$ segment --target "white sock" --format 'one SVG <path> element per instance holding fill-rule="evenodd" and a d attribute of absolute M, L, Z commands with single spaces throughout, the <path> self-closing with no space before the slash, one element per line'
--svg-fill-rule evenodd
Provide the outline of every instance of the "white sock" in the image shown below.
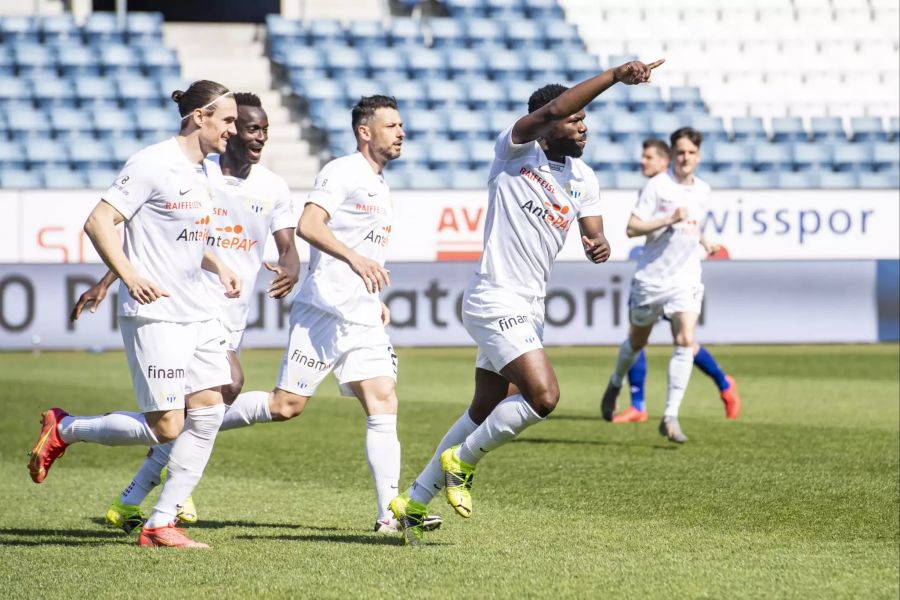
<path fill-rule="evenodd" d="M 543 420 L 533 409 L 520 393 L 505 399 L 494 409 L 481 425 L 472 432 L 461 445 L 458 451 L 458 457 L 467 464 L 474 465 L 490 451 L 503 445 L 514 438 L 529 426 Z"/>
<path fill-rule="evenodd" d="M 367 462 L 373 478 L 376 493 L 379 519 L 388 518 L 393 515 L 388 508 L 389 501 L 397 495 L 400 475 L 401 455 L 401 448 L 397 433 L 397 414 L 383 414 L 366 417 L 366 430 L 365 449 Z"/>
<path fill-rule="evenodd" d="M 158 444 L 158 440 L 152 430 L 148 425 L 143 414 L 121 411 L 99 416 L 86 417 L 78 416 L 68 416 L 63 418 L 58 425 L 58 433 L 66 443 L 81 441 L 90 442 L 113 446 L 130 445 L 146 445 L 150 446 Z"/>
<path fill-rule="evenodd" d="M 641 350 L 634 350 L 631 345 L 630 340 L 626 339 L 620 346 L 617 358 L 615 369 L 609 381 L 618 388 L 622 386 L 623 379 L 633 365 Z"/>
<path fill-rule="evenodd" d="M 469 416 L 467 409 L 446 433 L 439 443 L 434 455 L 410 487 L 409 494 L 411 499 L 426 505 L 431 501 L 435 494 L 444 487 L 444 477 L 440 462 L 440 455 L 448 448 L 462 443 L 478 426 Z"/>
<path fill-rule="evenodd" d="M 239 394 L 232 404 L 226 407 L 225 415 L 220 430 L 226 430 L 250 426 L 255 423 L 270 422 L 272 418 L 269 409 L 270 392 L 252 391 Z"/>
<path fill-rule="evenodd" d="M 120 500 L 123 504 L 134 505 L 140 505 L 146 497 L 161 481 L 162 470 L 168 462 L 174 441 L 151 448 L 133 480 L 123 491 L 120 496 Z"/>
<path fill-rule="evenodd" d="M 693 348 L 676 346 L 669 362 L 668 371 L 668 388 L 664 416 L 677 417 L 691 374 L 693 366 Z"/>
<path fill-rule="evenodd" d="M 174 522 L 177 512 L 177 505 L 190 496 L 201 477 L 208 461 L 225 412 L 224 403 L 207 407 L 188 409 L 183 430 L 173 444 L 167 467 L 168 476 L 153 511 L 145 526 L 149 528 L 162 527 Z"/>

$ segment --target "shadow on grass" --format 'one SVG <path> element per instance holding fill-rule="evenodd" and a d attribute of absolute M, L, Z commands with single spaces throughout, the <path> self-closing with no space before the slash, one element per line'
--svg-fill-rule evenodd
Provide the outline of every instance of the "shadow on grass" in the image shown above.
<path fill-rule="evenodd" d="M 49 545 L 70 546 L 94 546 L 116 544 L 133 544 L 134 540 L 119 531 L 89 530 L 39 529 L 9 528 L 11 529 L 0 529 L 0 546 L 45 546 Z"/>
<path fill-rule="evenodd" d="M 548 418 L 548 420 L 561 420 L 584 421 L 601 421 L 602 419 L 600 415 L 590 415 L 568 414 L 551 414 Z"/>
<path fill-rule="evenodd" d="M 678 450 L 680 446 L 675 446 L 670 444 L 631 442 L 627 442 L 611 440 L 590 440 L 568 439 L 534 438 L 513 439 L 511 443 L 524 444 L 547 445 L 582 445 L 605 446 L 636 447 L 649 448 L 659 450 Z"/>
<path fill-rule="evenodd" d="M 391 546 L 402 546 L 402 541 L 399 537 L 389 536 L 358 534 L 340 534 L 336 535 L 276 535 L 272 536 L 260 535 L 239 535 L 234 538 L 253 541 L 259 541 L 263 540 L 293 542 L 314 542 L 319 543 L 326 542 L 348 544 Z M 428 542 L 427 546 L 447 545 L 446 543 L 436 542 Z"/>

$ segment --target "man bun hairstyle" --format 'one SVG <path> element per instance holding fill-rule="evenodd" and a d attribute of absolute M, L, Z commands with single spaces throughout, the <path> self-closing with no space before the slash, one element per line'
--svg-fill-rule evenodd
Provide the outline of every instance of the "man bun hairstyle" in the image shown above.
<path fill-rule="evenodd" d="M 203 109 L 206 115 L 211 115 L 215 110 L 216 100 L 231 94 L 227 87 L 217 82 L 206 80 L 200 80 L 192 83 L 186 91 L 176 90 L 172 92 L 171 98 L 178 106 L 180 116 L 184 119 L 197 109 Z"/>
<path fill-rule="evenodd" d="M 528 101 L 528 110 L 529 114 L 534 112 L 559 96 L 570 88 L 559 84 L 548 84 L 538 89 L 532 93 Z"/>
<path fill-rule="evenodd" d="M 379 95 L 361 97 L 352 110 L 351 115 L 351 121 L 352 129 L 355 136 L 360 125 L 367 125 L 378 109 L 383 108 L 398 109 L 396 100 L 393 96 Z"/>
<path fill-rule="evenodd" d="M 703 137 L 699 131 L 690 127 L 683 127 L 672 133 L 670 137 L 670 143 L 672 148 L 674 148 L 678 140 L 682 138 L 688 138 L 693 144 L 699 148 L 701 145 Z"/>
<path fill-rule="evenodd" d="M 660 155 L 668 157 L 670 154 L 670 146 L 663 140 L 656 138 L 648 138 L 643 141 L 642 146 L 644 150 L 651 148 L 655 149 Z"/>
<path fill-rule="evenodd" d="M 233 95 L 238 107 L 243 106 L 249 107 L 262 108 L 261 99 L 255 94 L 248 92 L 235 92 Z"/>

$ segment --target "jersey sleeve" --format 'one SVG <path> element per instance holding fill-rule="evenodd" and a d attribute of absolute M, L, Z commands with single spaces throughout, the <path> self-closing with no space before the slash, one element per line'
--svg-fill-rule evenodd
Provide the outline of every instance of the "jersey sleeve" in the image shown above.
<path fill-rule="evenodd" d="M 141 206 L 151 198 L 154 190 L 152 175 L 153 170 L 148 161 L 139 156 L 135 156 L 128 161 L 112 184 L 101 197 L 105 201 L 111 205 L 128 220 L 134 215 Z"/>
<path fill-rule="evenodd" d="M 588 170 L 588 175 L 586 178 L 586 184 L 585 197 L 580 207 L 578 214 L 578 218 L 597 216 L 602 216 L 599 183 L 592 171 Z"/>
<path fill-rule="evenodd" d="M 521 156 L 533 149 L 535 142 L 531 141 L 521 144 L 515 144 L 512 140 L 512 131 L 515 125 L 511 125 L 499 135 L 495 143 L 494 152 L 497 159 L 502 160 L 510 160 Z"/>
<path fill-rule="evenodd" d="M 333 215 L 346 198 L 348 194 L 346 175 L 342 176 L 338 171 L 335 161 L 331 161 L 317 175 L 314 188 L 308 196 L 306 203 L 313 203 L 321 207 L 328 212 L 329 216 Z"/>
<path fill-rule="evenodd" d="M 278 191 L 274 204 L 271 221 L 271 231 L 274 232 L 282 229 L 293 228 L 297 226 L 297 220 L 294 214 L 292 200 L 289 188 L 283 180 L 279 182 Z"/>
<path fill-rule="evenodd" d="M 644 221 L 650 221 L 657 212 L 658 202 L 658 197 L 655 186 L 652 181 L 647 183 L 639 193 L 638 199 L 636 204 L 631 213 Z"/>

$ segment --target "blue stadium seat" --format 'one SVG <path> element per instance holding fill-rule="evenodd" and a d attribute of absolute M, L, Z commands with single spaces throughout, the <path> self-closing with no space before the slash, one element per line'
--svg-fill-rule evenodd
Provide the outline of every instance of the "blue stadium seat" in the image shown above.
<path fill-rule="evenodd" d="M 468 158 L 469 142 L 437 139 L 432 139 L 425 142 L 426 152 L 425 160 L 431 169 L 468 169 Z"/>
<path fill-rule="evenodd" d="M 345 85 L 346 97 L 349 102 L 356 103 L 362 96 L 383 95 L 385 92 L 385 87 L 376 81 L 371 79 L 352 79 L 347 81 Z"/>
<path fill-rule="evenodd" d="M 344 28 L 338 20 L 326 19 L 322 19 L 314 21 L 306 30 L 309 44 L 316 47 L 324 45 L 342 45 L 346 43 L 346 34 Z"/>
<path fill-rule="evenodd" d="M 10 48 L 0 44 L 0 80 L 5 80 L 6 78 L 10 78 L 15 75 L 15 63 Z"/>
<path fill-rule="evenodd" d="M 887 141 L 888 137 L 883 127 L 881 118 L 877 117 L 853 117 L 850 122 L 850 127 L 853 133 L 852 140 L 855 142 L 864 142 Z"/>
<path fill-rule="evenodd" d="M 111 151 L 111 157 L 116 163 L 123 164 L 134 154 L 149 144 L 132 137 L 122 137 L 120 138 L 110 138 L 109 143 L 109 147 Z"/>
<path fill-rule="evenodd" d="M 5 141 L 0 146 L 0 170 L 23 170 L 27 168 L 27 163 L 22 145 L 14 141 L 11 142 Z"/>
<path fill-rule="evenodd" d="M 398 105 L 401 109 L 412 108 L 426 108 L 427 106 L 423 85 L 418 81 L 411 80 L 407 81 L 401 80 L 386 81 L 388 94 L 396 98 Z"/>
<path fill-rule="evenodd" d="M 424 43 L 424 36 L 421 30 L 417 19 L 402 17 L 396 17 L 391 20 L 388 30 L 388 36 L 391 46 L 395 47 L 410 46 L 417 46 L 421 47 Z"/>
<path fill-rule="evenodd" d="M 466 90 L 462 82 L 442 79 L 428 79 L 424 84 L 427 101 L 432 109 L 450 108 L 461 109 L 465 109 L 468 95 Z"/>
<path fill-rule="evenodd" d="M 589 78 L 602 72 L 600 64 L 596 56 L 583 52 L 565 52 L 562 54 L 569 81 L 578 82 Z"/>
<path fill-rule="evenodd" d="M 470 144 L 468 157 L 469 157 L 471 166 L 475 169 L 486 169 L 490 167 L 495 157 L 494 150 L 494 140 L 476 140 Z"/>
<path fill-rule="evenodd" d="M 705 111 L 705 106 L 699 88 L 691 86 L 678 86 L 670 88 L 670 93 L 669 108 L 673 111 Z"/>
<path fill-rule="evenodd" d="M 738 186 L 737 172 L 733 171 L 712 172 L 705 170 L 699 173 L 699 177 L 709 185 L 713 190 L 732 189 L 736 189 Z"/>
<path fill-rule="evenodd" d="M 787 144 L 776 144 L 763 142 L 753 145 L 753 168 L 757 171 L 761 172 L 778 171 L 789 171 L 793 170 L 793 155 L 791 146 Z"/>
<path fill-rule="evenodd" d="M 900 143 L 896 142 L 878 142 L 873 145 L 873 162 L 875 170 L 880 172 L 889 170 L 900 171 Z"/>
<path fill-rule="evenodd" d="M 522 0 L 484 0 L 488 15 L 492 18 L 516 18 L 524 17 L 524 12 Z"/>
<path fill-rule="evenodd" d="M 449 137 L 446 118 L 443 114 L 427 109 L 410 109 L 403 114 L 404 122 L 404 128 L 408 136 L 414 140 L 433 138 L 445 138 Z"/>
<path fill-rule="evenodd" d="M 488 64 L 488 73 L 491 79 L 500 81 L 519 80 L 527 78 L 527 66 L 521 54 L 513 51 L 499 51 L 489 52 L 485 51 L 482 55 L 483 60 Z"/>
<path fill-rule="evenodd" d="M 532 80 L 541 80 L 545 82 L 564 82 L 567 76 L 564 63 L 561 62 L 558 57 L 542 49 L 526 49 L 521 51 L 525 65 L 528 71 L 528 77 Z"/>
<path fill-rule="evenodd" d="M 824 169 L 831 170 L 832 160 L 832 148 L 830 144 L 823 143 L 797 142 L 792 145 L 792 151 L 794 166 L 798 171 L 816 171 Z"/>
<path fill-rule="evenodd" d="M 813 189 L 819 187 L 819 174 L 816 172 L 800 172 L 784 171 L 777 174 L 777 179 L 778 187 L 782 189 Z"/>
<path fill-rule="evenodd" d="M 55 50 L 51 47 L 36 43 L 18 43 L 12 46 L 12 54 L 17 70 L 20 75 L 26 75 L 34 72 L 51 70 L 56 68 L 57 63 Z"/>
<path fill-rule="evenodd" d="M 483 17 L 487 16 L 487 11 L 484 0 L 445 0 L 444 4 L 450 16 L 454 18 L 469 17 Z"/>
<path fill-rule="evenodd" d="M 711 154 L 711 161 L 714 168 L 717 172 L 728 171 L 732 172 L 745 171 L 750 171 L 752 166 L 752 158 L 751 149 L 748 145 L 739 143 L 718 143 L 713 146 Z"/>
<path fill-rule="evenodd" d="M 339 135 L 348 129 L 347 116 L 347 110 L 342 106 L 338 105 L 324 104 L 315 111 L 315 115 L 313 119 L 313 123 L 316 128 L 322 131 L 328 136 Z"/>
<path fill-rule="evenodd" d="M 68 169 L 69 165 L 69 156 L 66 144 L 48 139 L 31 139 L 24 145 L 25 155 L 31 169 L 47 166 L 55 168 Z"/>
<path fill-rule="evenodd" d="M 685 121 L 676 114 L 662 112 L 660 113 L 654 113 L 650 115 L 649 126 L 649 134 L 653 137 L 664 141 L 668 144 L 671 133 L 684 126 Z"/>
<path fill-rule="evenodd" d="M 329 75 L 333 79 L 337 79 L 358 78 L 367 76 L 367 68 L 363 53 L 359 50 L 355 48 L 343 46 L 325 46 L 321 48 L 321 55 L 325 63 L 326 69 Z"/>
<path fill-rule="evenodd" d="M 493 46 L 504 43 L 505 33 L 500 22 L 488 19 L 474 18 L 465 21 L 465 26 L 468 43 L 471 48 L 479 48 L 486 45 Z"/>
<path fill-rule="evenodd" d="M 632 189 L 636 190 L 641 189 L 647 180 L 641 173 L 634 171 L 622 171 L 618 172 L 614 172 L 614 187 L 617 189 Z"/>
<path fill-rule="evenodd" d="M 104 107 L 95 107 L 88 112 L 92 117 L 95 128 L 95 135 L 101 139 L 120 138 L 124 137 L 131 138 L 137 138 L 137 133 L 135 126 L 135 121 L 130 111 L 123 109 Z"/>
<path fill-rule="evenodd" d="M 467 40 L 466 31 L 461 21 L 450 18 L 433 18 L 428 21 L 430 29 L 433 48 L 465 48 L 467 44 Z"/>
<path fill-rule="evenodd" d="M 900 188 L 900 173 L 893 171 L 892 172 L 860 173 L 858 177 L 858 184 L 860 188 L 867 189 L 896 189 Z"/>
<path fill-rule="evenodd" d="M 609 143 L 596 143 L 598 144 L 589 145 L 586 150 L 586 159 L 596 171 L 630 171 L 637 168 L 637 164 L 632 145 Z"/>
<path fill-rule="evenodd" d="M 67 168 L 43 167 L 42 171 L 45 187 L 49 189 L 82 189 L 86 187 L 87 182 L 84 173 L 80 171 L 74 171 Z"/>
<path fill-rule="evenodd" d="M 6 16 L 0 18 L 0 34 L 4 43 L 17 42 L 32 42 L 36 43 L 39 41 L 40 31 L 36 22 L 32 17 L 26 16 Z"/>
<path fill-rule="evenodd" d="M 599 187 L 602 193 L 603 190 L 613 189 L 616 187 L 615 174 L 611 171 L 597 171 L 595 174 L 597 178 Z"/>
<path fill-rule="evenodd" d="M 524 0 L 523 4 L 525 12 L 529 18 L 537 20 L 553 20 L 562 21 L 564 17 L 564 13 L 557 0 Z"/>
<path fill-rule="evenodd" d="M 447 67 L 443 52 L 422 48 L 415 49 L 411 47 L 407 53 L 407 59 L 409 71 L 413 79 L 421 80 L 426 79 L 439 79 L 444 80 L 447 76 Z"/>
<path fill-rule="evenodd" d="M 496 82 L 473 79 L 464 82 L 466 93 L 466 98 L 469 105 L 473 110 L 496 109 L 505 109 L 507 104 L 507 97 L 506 92 L 503 86 Z"/>
<path fill-rule="evenodd" d="M 451 78 L 475 77 L 487 78 L 487 66 L 480 54 L 473 50 L 463 49 L 447 49 L 445 53 L 446 62 L 448 73 Z"/>
<path fill-rule="evenodd" d="M 160 90 L 156 81 L 151 79 L 133 75 L 125 74 L 114 78 L 118 92 L 118 96 L 125 106 L 132 108 L 139 107 L 160 107 L 165 99 L 166 106 L 171 101 L 165 98 L 161 98 Z"/>
<path fill-rule="evenodd" d="M 809 138 L 804 128 L 802 120 L 798 117 L 774 117 L 772 120 L 772 142 L 794 142 L 805 141 Z"/>
<path fill-rule="evenodd" d="M 811 140 L 819 142 L 847 141 L 847 138 L 840 117 L 812 117 L 810 128 Z"/>
<path fill-rule="evenodd" d="M 365 57 L 367 61 L 370 77 L 387 80 L 399 78 L 403 79 L 407 78 L 407 58 L 405 53 L 393 51 L 394 52 L 368 52 Z"/>
<path fill-rule="evenodd" d="M 167 76 L 180 77 L 180 66 L 176 51 L 171 48 L 167 48 L 160 46 L 146 46 L 141 49 L 140 63 L 144 71 L 148 76 L 156 78 L 163 76 Z"/>
<path fill-rule="evenodd" d="M 483 189 L 487 187 L 488 173 L 481 169 L 470 170 L 462 169 L 455 169 L 451 171 L 449 178 L 453 189 Z"/>
<path fill-rule="evenodd" d="M 59 53 L 57 64 L 59 69 L 63 76 L 69 77 L 88 76 L 99 76 L 101 72 L 101 64 L 98 56 L 93 48 L 86 46 L 70 46 Z"/>
<path fill-rule="evenodd" d="M 304 97 L 310 107 L 319 103 L 343 103 L 345 97 L 344 86 L 338 82 L 326 79 L 317 79 L 319 80 L 307 81 L 304 89 L 298 90 L 295 87 L 295 93 Z"/>
<path fill-rule="evenodd" d="M 588 111 L 592 113 L 599 112 L 611 112 L 618 113 L 627 111 L 627 97 L 623 86 L 616 85 L 594 99 L 587 107 Z"/>
<path fill-rule="evenodd" d="M 405 169 L 408 180 L 408 188 L 415 190 L 431 190 L 450 189 L 451 185 L 449 170 L 432 170 L 422 167 L 414 166 Z"/>
<path fill-rule="evenodd" d="M 7 189 L 35 189 L 44 188 L 44 181 L 41 173 L 37 171 L 12 169 L 0 169 L 0 187 Z"/>
<path fill-rule="evenodd" d="M 56 139 L 64 138 L 89 136 L 93 134 L 94 126 L 90 120 L 90 116 L 88 112 L 73 108 L 59 107 L 54 107 L 46 110 L 45 112 L 49 117 L 53 135 Z"/>
<path fill-rule="evenodd" d="M 45 43 L 56 43 L 60 41 L 75 40 L 80 43 L 81 35 L 80 29 L 75 23 L 73 16 L 66 12 L 65 14 L 46 16 L 41 19 L 39 27 L 41 32 L 41 36 Z"/>
<path fill-rule="evenodd" d="M 868 144 L 857 142 L 851 143 L 839 143 L 834 146 L 833 163 L 833 167 L 835 171 L 844 172 L 851 171 L 857 173 L 861 171 L 870 171 L 873 169 L 872 156 L 872 147 Z"/>
<path fill-rule="evenodd" d="M 7 128 L 12 138 L 16 140 L 30 140 L 36 138 L 49 138 L 51 135 L 51 129 L 50 124 L 44 112 L 33 108 L 29 109 L 21 108 L 14 113 L 10 113 L 7 123 Z"/>
<path fill-rule="evenodd" d="M 741 171 L 737 173 L 737 187 L 744 189 L 776 189 L 778 186 L 778 174 L 774 172 L 763 172 Z"/>
<path fill-rule="evenodd" d="M 626 91 L 625 96 L 630 110 L 637 112 L 658 112 L 666 110 L 666 103 L 663 101 L 660 88 L 646 85 L 624 87 Z"/>
<path fill-rule="evenodd" d="M 105 105 L 116 101 L 118 94 L 113 78 L 86 76 L 80 76 L 73 79 L 75 94 L 80 106 L 84 107 L 96 104 L 101 104 Z"/>
<path fill-rule="evenodd" d="M 107 190 L 119 174 L 117 169 L 110 169 L 92 168 L 85 171 L 87 180 L 86 184 L 88 188 L 98 190 Z"/>
<path fill-rule="evenodd" d="M 635 146 L 640 144 L 642 140 L 649 136 L 649 130 L 646 116 L 629 113 L 618 113 L 613 116 L 611 115 L 608 127 L 609 132 L 614 142 L 631 144 Z"/>
<path fill-rule="evenodd" d="M 735 142 L 744 142 L 763 141 L 769 139 L 762 121 L 759 117 L 735 117 L 731 123 L 731 128 Z"/>
<path fill-rule="evenodd" d="M 561 21 L 545 21 L 544 30 L 545 43 L 547 48 L 558 52 L 566 51 L 571 52 L 585 52 L 584 46 L 575 24 L 566 22 Z"/>
<path fill-rule="evenodd" d="M 514 50 L 526 48 L 542 49 L 545 47 L 543 31 L 542 27 L 536 21 L 520 18 L 521 19 L 507 20 L 504 24 L 504 31 L 506 43 L 508 47 Z"/>
<path fill-rule="evenodd" d="M 155 108 L 146 107 L 134 111 L 136 126 L 139 136 L 143 139 L 153 141 L 157 141 L 176 134 L 178 130 L 178 124 L 177 114 L 173 109 Z"/>
<path fill-rule="evenodd" d="M 380 21 L 366 21 L 352 21 L 349 25 L 347 31 L 347 37 L 351 45 L 357 48 L 376 50 L 381 50 L 388 46 L 388 35 Z"/>
<path fill-rule="evenodd" d="M 87 18 L 83 26 L 83 32 L 86 40 L 93 46 L 101 47 L 106 44 L 112 43 L 121 44 L 125 41 L 125 31 L 118 26 L 116 14 L 109 12 L 92 12 Z"/>
<path fill-rule="evenodd" d="M 126 25 L 126 29 L 128 40 L 130 44 L 162 41 L 162 31 L 163 17 L 162 13 L 154 12 L 129 12 L 127 16 Z"/>
<path fill-rule="evenodd" d="M 58 78 L 51 79 L 47 78 L 39 78 L 32 81 L 33 96 L 34 100 L 40 108 L 59 107 L 67 107 L 74 108 L 76 103 L 74 88 L 70 80 Z"/>
<path fill-rule="evenodd" d="M 308 43 L 307 29 L 302 21 L 291 19 L 286 19 L 280 15 L 276 14 L 268 14 L 266 17 L 266 30 L 270 45 L 270 49 L 273 42 L 287 40 L 294 40 L 299 41 L 305 44 Z"/>
<path fill-rule="evenodd" d="M 463 139 L 467 140 L 484 139 L 490 139 L 490 132 L 485 114 L 481 111 L 451 110 L 447 111 L 448 131 L 453 139 Z"/>
<path fill-rule="evenodd" d="M 889 123 L 888 133 L 892 141 L 896 141 L 900 140 L 900 117 L 895 116 L 890 118 Z"/>
<path fill-rule="evenodd" d="M 819 180 L 819 187 L 823 189 L 850 189 L 857 188 L 859 181 L 857 173 L 853 172 L 836 172 L 824 171 L 818 174 Z"/>
<path fill-rule="evenodd" d="M 499 134 L 507 128 L 513 125 L 520 117 L 524 116 L 524 111 L 504 110 L 495 110 L 488 113 L 488 129 L 491 134 L 491 139 L 495 139 Z"/>

